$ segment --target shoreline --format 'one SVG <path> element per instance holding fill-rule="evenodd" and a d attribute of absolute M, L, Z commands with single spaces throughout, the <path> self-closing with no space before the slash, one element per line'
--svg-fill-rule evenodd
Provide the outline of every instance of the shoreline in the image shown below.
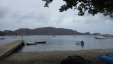
<path fill-rule="evenodd" d="M 113 49 L 111 49 L 107 50 L 109 49 L 101 50 L 97 49 L 99 50 L 88 50 L 74 51 L 45 51 L 41 52 L 43 51 L 39 52 L 21 52 L 15 53 L 5 59 L 4 59 L 1 61 L 0 62 L 2 64 L 60 64 L 61 61 L 69 56 L 78 55 L 92 62 L 92 64 L 97 64 L 95 63 L 103 64 L 97 57 L 98 54 L 103 54 L 103 55 L 107 53 L 113 53 Z"/>
<path fill-rule="evenodd" d="M 111 49 L 98 49 L 86 50 L 74 50 L 76 51 L 72 50 L 68 51 L 67 50 L 63 50 L 57 51 L 59 50 L 49 51 L 21 51 L 18 53 L 42 53 L 47 52 L 45 53 L 49 52 L 53 53 L 51 52 L 111 52 L 109 51 L 113 52 L 113 48 L 109 48 Z"/>

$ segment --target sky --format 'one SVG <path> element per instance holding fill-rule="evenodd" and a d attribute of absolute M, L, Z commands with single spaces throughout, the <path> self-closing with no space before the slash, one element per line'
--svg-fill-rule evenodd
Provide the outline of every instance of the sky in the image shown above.
<path fill-rule="evenodd" d="M 49 7 L 44 7 L 45 2 L 44 2 L 41 0 L 0 0 L 0 30 L 16 30 L 20 28 L 29 28 L 31 29 L 43 27 L 49 27 L 64 28 L 76 30 L 79 32 L 83 32 L 84 34 L 84 32 L 97 33 L 97 32 L 103 34 L 113 34 L 113 18 L 111 18 L 108 16 L 103 16 L 102 14 L 98 13 L 97 15 L 93 16 L 87 13 L 83 16 L 78 16 L 77 13 L 79 11 L 74 11 L 73 9 L 69 9 L 68 11 L 63 12 L 59 12 L 59 9 L 62 4 L 64 4 L 65 3 L 61 0 L 54 0 L 53 3 L 51 3 Z"/>

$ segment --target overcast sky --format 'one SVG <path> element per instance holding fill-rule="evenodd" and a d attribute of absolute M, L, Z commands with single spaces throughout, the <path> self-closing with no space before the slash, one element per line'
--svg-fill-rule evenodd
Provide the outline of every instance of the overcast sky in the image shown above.
<path fill-rule="evenodd" d="M 21 28 L 29 28 L 33 29 L 34 28 L 45 27 L 49 27 L 66 28 L 76 30 L 80 32 L 89 32 L 93 33 L 95 32 L 104 33 L 113 34 L 113 19 L 107 16 L 108 17 L 106 17 L 101 14 L 100 14 L 93 16 L 89 14 L 85 14 L 84 16 L 79 16 L 77 15 L 77 11 L 69 10 L 65 12 L 59 12 L 58 8 L 59 10 L 60 6 L 65 2 L 62 2 L 62 0 L 54 0 L 54 1 L 51 5 L 50 3 L 50 7 L 48 8 L 43 7 L 45 2 L 44 2 L 40 0 L 0 0 L 0 30 L 15 30 Z"/>

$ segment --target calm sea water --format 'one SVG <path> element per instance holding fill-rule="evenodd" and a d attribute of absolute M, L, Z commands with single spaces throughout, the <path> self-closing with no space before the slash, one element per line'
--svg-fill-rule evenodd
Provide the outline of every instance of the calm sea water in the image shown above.
<path fill-rule="evenodd" d="M 27 46 L 27 44 L 22 50 L 22 52 L 26 52 L 33 51 L 31 52 L 38 51 L 72 51 L 81 50 L 85 50 L 100 49 L 108 49 L 113 48 L 113 38 L 103 39 L 95 39 L 94 36 L 90 35 L 75 35 L 77 36 L 69 35 L 64 35 L 62 36 L 58 35 L 52 38 L 51 38 L 48 36 L 34 35 L 36 36 L 23 36 L 23 39 L 27 42 L 43 41 L 46 41 L 46 44 L 40 44 Z M 5 36 L 6 39 L 2 40 L 0 40 L 0 45 L 5 45 L 3 44 L 9 43 L 16 40 L 21 40 L 21 36 L 16 36 L 18 37 L 12 36 Z M 76 45 L 76 42 L 81 41 L 82 39 L 85 43 L 83 47 L 80 45 Z"/>

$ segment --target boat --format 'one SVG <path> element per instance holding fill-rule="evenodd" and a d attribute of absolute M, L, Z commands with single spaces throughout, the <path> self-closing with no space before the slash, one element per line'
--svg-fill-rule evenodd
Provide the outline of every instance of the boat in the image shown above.
<path fill-rule="evenodd" d="M 76 45 L 84 45 L 84 42 L 82 41 L 78 41 L 77 43 L 76 41 Z"/>
<path fill-rule="evenodd" d="M 52 38 L 56 36 L 55 35 L 51 35 L 48 37 Z"/>
<path fill-rule="evenodd" d="M 81 45 L 81 43 L 79 42 L 77 42 L 76 45 Z"/>
<path fill-rule="evenodd" d="M 36 44 L 45 44 L 47 42 L 45 41 L 41 41 L 37 42 L 35 41 Z"/>
<path fill-rule="evenodd" d="M 3 40 L 7 38 L 5 38 L 0 38 L 0 40 Z"/>
<path fill-rule="evenodd" d="M 95 36 L 95 39 L 107 39 L 107 37 L 101 36 Z"/>
<path fill-rule="evenodd" d="M 27 41 L 26 45 L 36 45 L 36 43 L 28 43 Z"/>

